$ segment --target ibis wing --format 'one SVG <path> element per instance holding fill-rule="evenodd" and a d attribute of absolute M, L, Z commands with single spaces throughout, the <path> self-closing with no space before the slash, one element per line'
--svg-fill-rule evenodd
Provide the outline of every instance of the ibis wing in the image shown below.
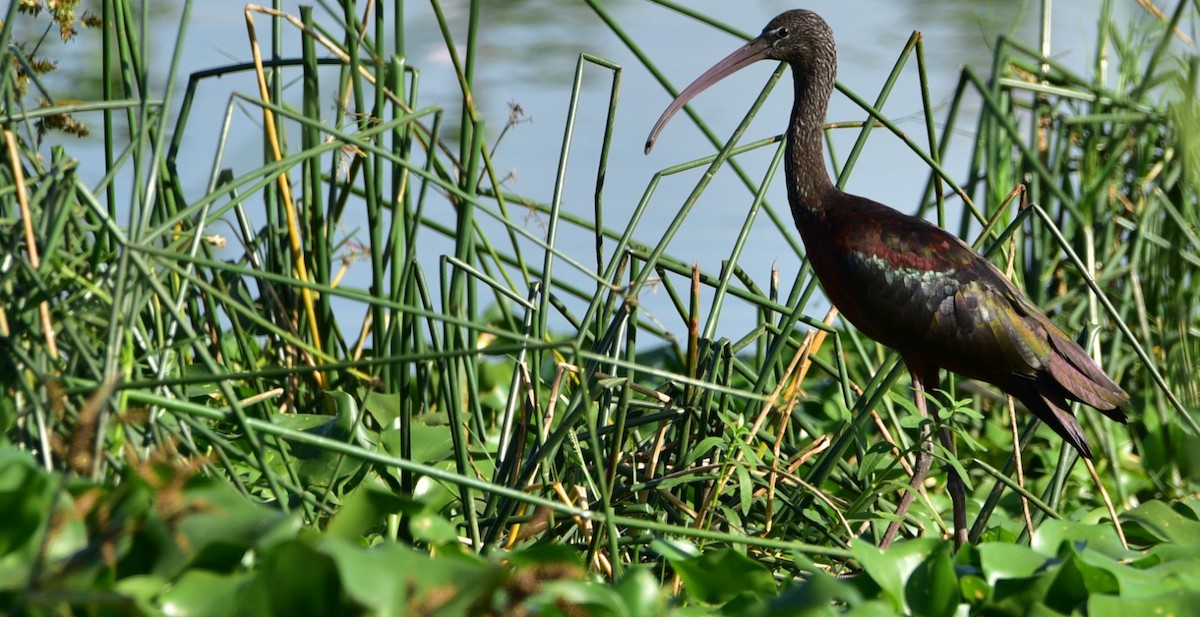
<path fill-rule="evenodd" d="M 836 232 L 822 238 L 805 238 L 812 258 L 824 260 L 822 283 L 834 304 L 863 332 L 909 357 L 996 385 L 1015 395 L 1037 393 L 1046 416 L 1068 415 L 1066 400 L 1075 400 L 1095 407 L 1117 421 L 1125 420 L 1118 408 L 1129 405 L 1129 398 L 1080 347 L 1033 305 L 996 267 L 955 236 L 927 222 L 862 199 L 861 204 L 830 215 Z M 1067 428 L 1060 418 L 1055 430 Z M 823 258 L 814 254 L 817 249 L 827 253 Z"/>
<path fill-rule="evenodd" d="M 845 245 L 834 251 L 837 275 L 821 279 L 832 301 L 864 333 L 908 356 L 921 356 L 934 364 L 974 378 L 992 382 L 997 375 L 1012 373 L 1033 374 L 1044 367 L 1053 350 L 1042 322 L 1029 315 L 1030 304 L 1022 299 L 1021 294 L 995 267 L 954 236 L 922 220 L 891 211 L 892 217 L 871 216 L 871 223 L 861 224 L 843 238 Z"/>

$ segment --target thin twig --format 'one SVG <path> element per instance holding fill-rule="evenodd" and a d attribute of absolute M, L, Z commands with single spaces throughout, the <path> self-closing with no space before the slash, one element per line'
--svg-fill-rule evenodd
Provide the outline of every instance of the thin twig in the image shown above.
<path fill-rule="evenodd" d="M 33 221 L 24 176 L 23 166 L 19 156 L 15 135 L 10 130 L 5 130 L 4 134 L 14 181 L 15 189 L 19 204 L 26 243 L 26 250 L 29 256 L 29 265 L 33 271 L 38 271 L 40 267 L 40 260 L 33 225 Z M 38 306 L 39 316 L 49 355 L 56 360 L 60 358 L 57 346 L 53 326 L 50 317 L 50 307 L 47 299 L 43 299 Z M 8 328 L 6 322 L 3 329 L 7 332 Z"/>
<path fill-rule="evenodd" d="M 308 285 L 310 278 L 307 271 L 306 260 L 288 174 L 285 170 L 280 172 L 276 181 L 286 218 L 291 253 L 297 279 L 303 284 L 299 290 L 303 302 L 313 346 L 317 353 L 312 355 L 302 351 L 313 364 L 323 364 L 322 341 L 313 292 Z M 247 5 L 244 12 L 260 97 L 264 103 L 271 103 L 260 47 L 257 38 L 253 14 L 262 7 Z M 263 106 L 264 128 L 267 134 L 267 139 L 274 161 L 278 162 L 283 159 L 274 113 L 268 107 Z M 319 389 L 324 389 L 326 381 L 322 371 L 314 371 L 311 376 Z"/>
<path fill-rule="evenodd" d="M 1013 440 L 1013 453 L 1018 485 L 1023 489 L 1025 488 L 1025 480 L 1023 470 L 1022 450 L 1016 416 L 1014 398 L 1008 395 L 1007 401 Z M 1025 495 L 1019 493 L 1023 516 L 1028 535 L 1032 538 L 1034 530 L 1029 503 Z"/>
<path fill-rule="evenodd" d="M 1115 530 L 1124 549 L 1129 549 L 1123 529 L 1113 503 L 1099 477 L 1094 465 L 1091 460 L 1087 458 L 1082 458 L 1093 480 L 1101 495 L 1111 519 Z"/>

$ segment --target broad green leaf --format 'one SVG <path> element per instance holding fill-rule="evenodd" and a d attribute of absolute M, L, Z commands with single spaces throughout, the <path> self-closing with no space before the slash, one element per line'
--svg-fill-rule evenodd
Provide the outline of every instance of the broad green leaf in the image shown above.
<path fill-rule="evenodd" d="M 1043 602 L 1053 581 L 1051 574 L 1042 572 L 1028 578 L 1005 578 L 999 579 L 994 583 L 990 605 L 1002 610 L 1006 610 L 1011 613 L 1022 614 Z"/>
<path fill-rule="evenodd" d="M 16 400 L 12 397 L 0 397 L 0 445 L 7 445 L 7 441 L 5 437 L 10 429 L 16 424 L 19 414 L 16 408 Z M 15 373 L 15 369 L 10 365 L 6 367 L 8 363 L 8 358 L 0 359 L 0 368 L 4 368 Z"/>
<path fill-rule="evenodd" d="M 477 364 L 478 378 L 478 395 L 481 405 L 496 412 L 503 411 L 510 397 L 510 390 L 515 363 L 509 360 L 501 361 L 484 361 Z"/>
<path fill-rule="evenodd" d="M 844 617 L 900 617 L 904 615 L 890 608 L 887 602 L 880 600 L 872 600 L 859 604 L 844 614 Z M 814 613 L 819 615 L 825 613 Z"/>
<path fill-rule="evenodd" d="M 651 549 L 670 561 L 684 560 L 699 556 L 701 552 L 694 544 L 686 540 L 675 538 L 655 538 L 650 545 Z"/>
<path fill-rule="evenodd" d="M 979 607 L 984 605 L 989 600 L 991 588 L 987 581 L 980 577 L 972 574 L 961 575 L 958 581 L 959 585 L 959 592 L 964 601 L 975 607 Z"/>
<path fill-rule="evenodd" d="M 863 600 L 861 592 L 852 584 L 839 580 L 820 570 L 812 569 L 807 579 L 789 587 L 770 602 L 768 612 L 772 615 L 811 615 L 826 614 L 833 615 L 833 605 L 857 606 Z"/>
<path fill-rule="evenodd" d="M 159 587 L 166 590 L 159 599 L 160 605 L 164 615 L 171 617 L 218 617 L 231 614 L 231 608 L 237 606 L 237 597 L 242 586 L 250 576 L 246 573 L 220 574 L 201 569 L 188 569 L 172 584 Z"/>
<path fill-rule="evenodd" d="M 1188 617 L 1196 614 L 1197 609 L 1200 605 L 1200 589 L 1178 589 L 1149 597 L 1133 598 L 1122 595 L 1097 594 L 1089 597 L 1087 601 L 1087 614 L 1091 617 L 1132 617 L 1137 616 L 1172 617 Z"/>
<path fill-rule="evenodd" d="M 379 427 L 385 430 L 394 427 L 398 422 L 401 410 L 401 395 L 397 393 L 387 393 L 371 391 L 367 394 L 363 402 L 363 410 L 375 420 Z"/>
<path fill-rule="evenodd" d="M 1075 611 L 1083 609 L 1089 596 L 1094 594 L 1113 593 L 1119 592 L 1116 578 L 1112 573 L 1085 563 L 1080 559 L 1078 554 L 1073 552 L 1053 572 L 1053 582 L 1048 591 L 1045 601 L 1048 606 L 1065 614 L 1070 614 Z"/>
<path fill-rule="evenodd" d="M 636 566 L 626 570 L 621 579 L 614 584 L 614 589 L 623 602 L 627 614 L 634 617 L 639 616 L 661 615 L 665 606 L 665 596 L 659 583 L 648 567 L 642 566 Z"/>
<path fill-rule="evenodd" d="M 896 611 L 910 612 L 914 609 L 907 604 L 906 584 L 910 576 L 944 541 L 930 538 L 900 541 L 885 552 L 866 542 L 857 542 L 851 546 L 852 553 L 865 572 L 883 592 L 885 597 Z"/>
<path fill-rule="evenodd" d="M 453 451 L 449 425 L 444 424 L 436 425 L 430 425 L 417 421 L 411 426 L 412 444 L 412 460 L 419 463 L 430 464 L 442 461 Z"/>
<path fill-rule="evenodd" d="M 1116 560 L 1095 551 L 1085 550 L 1079 554 L 1079 559 L 1089 567 L 1104 570 L 1114 577 L 1121 596 L 1125 598 L 1141 598 L 1165 594 L 1181 588 L 1200 591 L 1200 552 L 1194 548 L 1171 545 L 1159 545 L 1154 548 L 1149 558 L 1131 563 Z M 1093 593 L 1098 589 L 1094 586 L 1088 586 Z"/>
<path fill-rule="evenodd" d="M 460 494 L 451 484 L 422 475 L 418 477 L 414 492 L 414 496 L 430 511 L 440 511 L 447 505 L 460 499 Z M 457 468 L 454 461 L 446 460 L 432 465 L 442 470 L 453 471 Z"/>
<path fill-rule="evenodd" d="M 183 511 L 187 513 L 170 529 L 171 533 L 158 540 L 159 559 L 153 570 L 158 574 L 168 577 L 176 576 L 185 566 L 200 567 L 224 573 L 240 566 L 248 550 L 256 547 L 260 549 L 295 536 L 299 523 L 298 517 L 286 515 L 278 510 L 249 501 L 225 482 L 214 479 L 196 477 L 189 480 L 183 492 Z M 180 543 L 188 548 L 181 551 Z"/>
<path fill-rule="evenodd" d="M 517 568 L 543 566 L 549 565 L 566 566 L 577 569 L 581 574 L 584 570 L 581 559 L 584 554 L 570 546 L 554 543 L 541 543 L 509 553 L 506 557 L 506 561 Z"/>
<path fill-rule="evenodd" d="M 1044 521 L 1035 531 L 1030 544 L 1035 551 L 1047 556 L 1057 556 L 1064 541 L 1073 545 L 1084 545 L 1093 550 L 1097 550 L 1114 557 L 1126 556 L 1126 551 L 1121 545 L 1112 524 L 1096 525 L 1058 519 Z"/>
<path fill-rule="evenodd" d="M 1155 544 L 1164 542 L 1196 547 L 1200 547 L 1200 522 L 1191 517 L 1185 517 L 1162 501 L 1154 500 L 1143 503 L 1136 508 L 1121 515 L 1124 530 L 1130 542 L 1138 544 Z"/>
<path fill-rule="evenodd" d="M 1172 508 L 1178 512 L 1183 516 L 1192 520 L 1200 520 L 1200 498 L 1192 496 L 1172 502 Z"/>
<path fill-rule="evenodd" d="M 722 549 L 706 552 L 694 558 L 671 561 L 672 566 L 681 578 L 689 596 L 706 603 L 717 604 L 726 602 L 745 592 L 755 594 L 774 595 L 776 587 L 773 577 L 761 564 L 732 549 Z"/>
<path fill-rule="evenodd" d="M 165 615 L 165 592 L 172 591 L 175 586 L 165 578 L 153 575 L 133 575 L 117 580 L 113 585 L 113 591 L 134 603 L 142 615 Z"/>
<path fill-rule="evenodd" d="M 410 521 L 409 527 L 414 539 L 424 542 L 434 546 L 438 546 L 456 543 L 458 536 L 456 527 L 439 514 L 428 512 L 422 512 L 413 516 Z"/>
<path fill-rule="evenodd" d="M 277 545 L 263 555 L 261 564 L 257 571 L 256 584 L 250 593 L 260 596 L 258 602 L 264 602 L 272 615 L 280 617 L 291 615 L 351 615 L 359 612 L 359 607 L 351 603 L 345 592 L 335 561 L 329 555 L 318 551 L 303 540 L 297 539 Z M 326 538 L 331 543 L 334 538 Z"/>
<path fill-rule="evenodd" d="M 380 615 L 403 615 L 410 593 L 421 596 L 422 586 L 405 582 L 429 570 L 429 558 L 407 547 L 397 544 L 385 544 L 366 549 L 357 543 L 327 535 L 318 542 L 317 550 L 330 558 L 335 563 L 338 574 L 343 583 L 345 593 L 356 602 Z"/>
<path fill-rule="evenodd" d="M 358 420 L 359 411 L 354 398 L 344 392 L 326 392 L 323 402 L 330 415 L 301 414 L 276 414 L 271 421 L 278 426 L 354 445 L 366 446 L 370 441 Z M 305 487 L 314 486 L 332 488 L 339 482 L 357 474 L 363 464 L 360 459 L 312 445 L 292 443 L 291 452 L 294 459 L 291 463 L 295 468 L 301 482 Z"/>
<path fill-rule="evenodd" d="M 1033 576 L 1047 564 L 1047 557 L 1023 545 L 999 543 L 987 543 L 977 546 L 981 568 L 988 585 L 995 586 L 999 579 L 1021 579 Z"/>
<path fill-rule="evenodd" d="M 0 447 L 0 510 L 3 514 L 3 522 L 0 526 L 0 558 L 23 547 L 35 548 L 39 537 L 38 531 L 49 517 L 54 499 L 54 489 L 50 476 L 39 468 L 30 454 L 11 446 Z M 8 586 L 0 583 L 0 589 Z"/>
<path fill-rule="evenodd" d="M 504 580 L 504 570 L 497 565 L 487 562 L 471 554 L 451 551 L 441 552 L 433 558 L 402 545 L 389 544 L 367 550 L 341 541 L 336 559 L 349 595 L 364 604 L 373 605 L 382 593 L 377 586 L 383 575 L 391 576 L 389 584 L 402 593 L 407 594 L 404 607 L 421 607 L 424 613 L 433 616 L 449 616 L 469 614 L 468 609 L 495 594 Z M 382 613 L 403 616 L 411 614 L 411 609 Z M 399 603 L 401 596 L 396 593 L 391 601 Z M 377 573 L 373 577 L 368 572 Z"/>
<path fill-rule="evenodd" d="M 907 605 L 915 614 L 932 617 L 953 615 L 959 603 L 959 593 L 957 579 L 951 557 L 952 545 L 948 542 L 938 542 L 930 553 L 912 571 L 905 585 L 905 596 Z"/>
<path fill-rule="evenodd" d="M 383 523 L 387 515 L 403 513 L 412 515 L 422 510 L 423 506 L 420 502 L 399 496 L 369 484 L 365 484 L 349 496 L 337 511 L 326 529 L 328 534 L 341 537 L 348 540 L 354 540 L 365 534 L 372 527 Z"/>
<path fill-rule="evenodd" d="M 539 592 L 524 602 L 523 606 L 534 610 L 535 614 L 548 615 L 587 615 L 591 617 L 640 617 L 636 614 L 630 613 L 619 595 L 610 587 L 606 585 L 576 580 L 555 580 L 544 584 Z"/>

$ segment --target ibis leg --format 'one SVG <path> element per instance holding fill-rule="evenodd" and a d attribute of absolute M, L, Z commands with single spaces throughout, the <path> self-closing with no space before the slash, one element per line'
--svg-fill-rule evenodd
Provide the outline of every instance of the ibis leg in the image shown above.
<path fill-rule="evenodd" d="M 896 538 L 902 521 L 918 492 L 931 467 L 933 457 L 931 435 L 927 424 L 923 424 L 920 441 L 911 481 L 896 510 L 897 519 L 889 525 L 880 544 L 881 548 L 888 548 Z M 965 485 L 955 469 L 951 467 L 948 472 L 948 488 L 953 506 L 954 540 L 956 549 L 965 544 L 967 537 L 966 514 L 966 496 Z M 926 390 L 938 388 L 937 369 L 928 370 L 918 363 L 906 359 L 906 363 L 909 367 L 913 385 L 915 405 L 922 418 L 928 418 Z M 939 430 L 939 439 L 948 452 L 953 456 L 956 451 L 952 435 L 948 429 L 944 427 Z"/>
<path fill-rule="evenodd" d="M 950 467 L 948 471 L 947 486 L 953 505 L 954 541 L 956 551 L 966 543 L 968 530 L 966 520 L 966 492 L 965 485 L 956 468 Z M 947 427 L 942 427 L 939 431 L 939 437 L 943 445 L 952 457 L 957 455 L 952 434 Z"/>
<path fill-rule="evenodd" d="M 896 520 L 892 521 L 887 528 L 880 544 L 880 548 L 888 548 L 894 541 L 903 519 L 921 487 L 932 463 L 932 447 L 930 430 L 927 423 L 922 423 L 921 434 L 912 476 L 908 487 L 897 506 L 896 513 Z M 909 367 L 914 393 L 914 402 L 922 418 L 928 418 L 926 404 L 924 371 L 919 370 L 911 363 L 906 361 Z M 936 369 L 933 374 L 936 381 Z"/>
<path fill-rule="evenodd" d="M 897 519 L 890 523 L 880 544 L 880 548 L 887 548 L 893 543 L 903 519 L 916 496 L 931 466 L 932 460 L 932 446 L 929 432 L 927 427 L 923 427 L 920 444 L 916 453 L 916 458 L 909 487 L 905 492 L 897 506 L 896 513 Z"/>

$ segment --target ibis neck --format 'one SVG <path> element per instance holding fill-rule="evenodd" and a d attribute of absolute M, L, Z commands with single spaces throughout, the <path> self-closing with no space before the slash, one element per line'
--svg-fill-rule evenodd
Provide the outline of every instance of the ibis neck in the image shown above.
<path fill-rule="evenodd" d="M 825 168 L 823 153 L 823 124 L 833 86 L 833 76 L 824 77 L 814 76 L 793 66 L 795 90 L 794 104 L 787 137 L 786 166 L 788 197 L 798 226 L 802 226 L 802 220 L 821 213 L 828 202 L 828 197 L 835 189 Z"/>

